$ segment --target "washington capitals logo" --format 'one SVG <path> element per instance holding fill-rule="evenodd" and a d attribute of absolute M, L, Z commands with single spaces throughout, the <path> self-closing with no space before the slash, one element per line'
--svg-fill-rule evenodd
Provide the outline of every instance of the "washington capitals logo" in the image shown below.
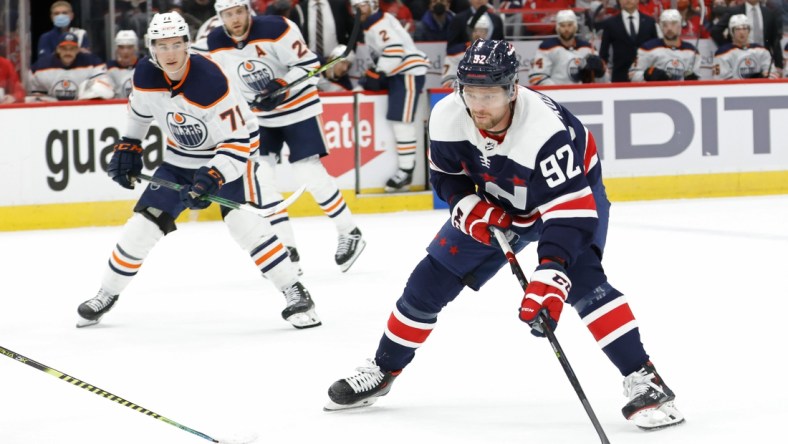
<path fill-rule="evenodd" d="M 171 134 L 175 140 L 180 146 L 188 148 L 196 148 L 203 144 L 207 138 L 207 127 L 205 123 L 193 116 L 183 113 L 168 113 L 166 117 L 166 122 Z"/>
<path fill-rule="evenodd" d="M 65 79 L 58 82 L 53 86 L 52 91 L 54 96 L 59 100 L 72 100 L 76 99 L 78 87 L 76 83 L 67 79 Z"/>
<path fill-rule="evenodd" d="M 266 86 L 275 76 L 272 68 L 260 60 L 255 59 L 253 60 L 246 60 L 238 65 L 237 70 L 239 78 L 252 90 L 256 92 L 262 91 Z"/>

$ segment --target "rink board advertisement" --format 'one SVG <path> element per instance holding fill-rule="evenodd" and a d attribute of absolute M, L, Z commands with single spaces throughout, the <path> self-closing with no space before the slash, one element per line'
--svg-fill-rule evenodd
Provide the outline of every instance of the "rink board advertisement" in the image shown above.
<path fill-rule="evenodd" d="M 605 86 L 589 88 L 547 88 L 542 91 L 568 106 L 594 132 L 603 161 L 606 182 L 612 199 L 642 199 L 778 193 L 788 192 L 788 112 L 788 82 L 751 81 L 743 83 L 702 82 L 691 86 Z M 123 101 L 73 103 L 63 106 L 21 106 L 0 108 L 0 133 L 2 152 L 0 163 L 0 230 L 34 227 L 56 227 L 59 219 L 76 213 L 93 212 L 83 219 L 99 225 L 122 222 L 129 214 L 130 205 L 140 193 L 119 187 L 106 176 L 107 162 L 125 124 L 126 106 Z M 325 96 L 323 126 L 331 154 L 324 161 L 354 211 L 369 212 L 415 209 L 400 204 L 417 193 L 400 193 L 388 207 L 364 208 L 376 199 L 356 195 L 354 136 L 358 132 L 361 166 L 358 185 L 362 193 L 379 191 L 396 167 L 395 143 L 385 117 L 386 95 L 359 95 L 358 118 L 354 120 L 353 94 Z M 161 131 L 153 125 L 144 143 L 144 164 L 148 172 L 161 162 L 165 142 Z M 425 185 L 423 137 L 419 137 L 416 186 Z M 294 190 L 286 161 L 278 167 L 277 177 L 283 191 Z M 417 121 L 420 136 L 428 107 L 426 96 Z M 292 214 L 316 214 L 313 209 L 302 213 L 296 206 Z M 316 208 L 311 198 L 302 198 L 297 205 L 306 202 Z M 109 217 L 107 208 L 122 214 Z M 431 101 L 437 100 L 441 94 L 429 94 Z"/>

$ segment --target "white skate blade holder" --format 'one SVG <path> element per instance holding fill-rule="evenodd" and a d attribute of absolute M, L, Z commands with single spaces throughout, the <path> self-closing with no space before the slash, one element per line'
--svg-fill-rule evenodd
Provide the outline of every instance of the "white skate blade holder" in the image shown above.
<path fill-rule="evenodd" d="M 333 401 L 329 400 L 327 404 L 324 406 L 323 410 L 328 412 L 333 411 L 348 410 L 353 409 L 357 409 L 370 406 L 374 404 L 378 400 L 379 396 L 369 398 L 365 399 L 353 404 L 344 405 L 335 403 Z"/>
<path fill-rule="evenodd" d="M 636 426 L 644 430 L 651 431 L 680 424 L 684 422 L 684 417 L 676 407 L 672 401 L 663 404 L 657 408 L 645 409 L 639 411 L 632 415 L 629 420 L 633 421 Z"/>

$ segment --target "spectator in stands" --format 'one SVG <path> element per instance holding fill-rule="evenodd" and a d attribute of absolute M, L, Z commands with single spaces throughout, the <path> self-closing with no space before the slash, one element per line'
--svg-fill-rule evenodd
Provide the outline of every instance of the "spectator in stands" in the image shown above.
<path fill-rule="evenodd" d="M 397 18 L 402 26 L 412 36 L 415 30 L 414 18 L 409 8 L 400 0 L 380 0 L 379 8 L 383 11 L 388 13 Z"/>
<path fill-rule="evenodd" d="M 298 2 L 291 0 L 274 0 L 265 11 L 265 15 L 280 15 L 288 18 L 298 26 L 310 50 L 311 50 L 324 60 L 338 44 L 347 45 L 353 26 L 353 17 L 348 6 L 347 0 L 302 0 Z M 318 19 L 322 25 L 318 27 Z"/>
<path fill-rule="evenodd" d="M 493 27 L 488 31 L 488 35 L 483 37 L 488 40 L 491 39 L 500 40 L 504 40 L 504 31 L 503 22 L 501 18 L 488 3 L 488 0 L 470 0 L 471 7 L 465 11 L 457 13 L 449 26 L 447 44 L 447 54 L 456 54 L 460 51 L 464 53 L 467 44 L 473 41 L 471 35 L 476 24 L 483 15 L 488 17 Z"/>
<path fill-rule="evenodd" d="M 689 38 L 708 38 L 711 36 L 705 26 L 703 26 L 699 9 L 690 6 L 690 0 L 677 0 L 677 9 L 682 17 L 682 24 L 681 37 L 686 39 Z"/>
<path fill-rule="evenodd" d="M 600 49 L 600 57 L 610 65 L 612 47 L 612 67 L 611 82 L 630 82 L 628 73 L 640 46 L 647 41 L 658 37 L 656 29 L 656 21 L 651 17 L 638 12 L 638 0 L 619 0 L 622 11 L 619 15 L 607 18 L 599 25 L 603 31 Z"/>
<path fill-rule="evenodd" d="M 415 21 L 417 22 L 423 19 L 424 14 L 430 9 L 431 0 L 401 0 L 410 10 Z M 447 0 L 447 9 L 450 9 L 451 5 L 449 0 Z"/>
<path fill-rule="evenodd" d="M 726 16 L 721 17 L 719 21 L 712 26 L 711 33 L 712 38 L 719 48 L 732 40 L 729 34 L 729 21 L 731 16 L 738 14 L 744 14 L 750 18 L 752 25 L 752 30 L 750 34 L 750 43 L 757 43 L 763 45 L 773 57 L 775 69 L 782 74 L 783 64 L 783 56 L 781 42 L 783 30 L 782 13 L 760 5 L 759 0 L 746 0 L 744 4 L 730 7 Z"/>
<path fill-rule="evenodd" d="M 0 56 L 0 104 L 7 104 L 24 101 L 25 93 L 24 89 L 20 81 L 13 63 L 7 58 Z"/>
<path fill-rule="evenodd" d="M 681 15 L 676 9 L 666 9 L 660 16 L 660 27 L 663 37 L 650 40 L 646 42 L 639 48 L 635 61 L 630 68 L 629 75 L 632 82 L 653 81 L 665 81 L 698 80 L 701 60 L 698 50 L 692 44 L 682 40 L 680 36 L 681 30 Z"/>
<path fill-rule="evenodd" d="M 351 50 L 349 54 L 345 59 L 339 61 L 322 73 L 321 77 L 316 87 L 321 91 L 328 92 L 345 92 L 352 91 L 354 87 L 349 75 L 350 69 L 355 60 L 355 53 Z M 338 45 L 329 55 L 325 63 L 330 63 L 341 55 L 347 49 L 346 45 Z"/>
<path fill-rule="evenodd" d="M 68 100 L 73 100 L 77 98 L 79 88 L 82 83 L 94 77 L 101 76 L 106 76 L 106 65 L 96 56 L 90 53 L 80 51 L 78 36 L 72 33 L 64 33 L 61 38 L 53 53 L 41 57 L 31 66 L 31 93 L 41 101 Z M 112 86 L 107 82 L 111 98 Z"/>
<path fill-rule="evenodd" d="M 216 14 L 214 7 L 214 0 L 183 0 L 181 1 L 175 0 L 181 4 L 182 11 L 192 16 L 201 24 L 209 19 Z"/>
<path fill-rule="evenodd" d="M 138 35 L 132 30 L 120 30 L 115 37 L 115 59 L 111 60 L 107 63 L 107 74 L 113 86 L 114 94 L 116 98 L 127 98 L 131 92 L 133 73 L 139 59 Z"/>
<path fill-rule="evenodd" d="M 653 17 L 659 17 L 664 10 L 670 8 L 671 4 L 671 0 L 639 0 L 638 7 L 639 12 L 646 15 Z"/>
<path fill-rule="evenodd" d="M 575 12 L 571 9 L 559 11 L 556 15 L 555 33 L 559 36 L 545 39 L 538 48 L 529 76 L 529 84 L 534 85 L 545 85 L 591 83 L 603 78 L 606 72 L 606 68 L 601 58 L 595 54 L 595 50 L 590 43 L 577 37 L 578 21 Z"/>
<path fill-rule="evenodd" d="M 414 37 L 414 41 L 448 41 L 448 32 L 449 26 L 455 15 L 449 8 L 449 0 L 431 0 L 429 10 L 423 16 L 421 20 L 417 22 Z"/>
<path fill-rule="evenodd" d="M 732 42 L 721 46 L 715 53 L 712 73 L 714 80 L 768 78 L 779 78 L 779 74 L 772 69 L 772 58 L 768 51 L 761 45 L 756 43 L 750 43 L 750 34 L 752 26 L 751 19 L 743 14 L 736 14 L 729 19 L 729 33 L 732 37 Z"/>
<path fill-rule="evenodd" d="M 71 5 L 68 1 L 60 0 L 54 2 L 50 7 L 50 16 L 54 26 L 51 30 L 41 35 L 38 42 L 37 59 L 54 52 L 64 34 L 69 33 L 76 35 L 78 46 L 88 53 L 90 49 L 90 43 L 86 31 L 80 28 L 70 26 L 74 18 L 74 13 Z"/>

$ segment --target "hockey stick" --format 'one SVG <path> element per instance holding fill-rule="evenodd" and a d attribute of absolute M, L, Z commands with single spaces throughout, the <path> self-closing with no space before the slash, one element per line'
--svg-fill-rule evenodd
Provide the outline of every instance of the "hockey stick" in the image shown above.
<path fill-rule="evenodd" d="M 133 403 L 113 394 L 45 365 L 0 346 L 0 353 L 10 358 L 77 386 L 111 401 L 130 408 L 143 414 L 159 420 L 214 443 L 231 444 L 235 444 L 250 443 L 256 440 L 256 436 L 237 441 L 233 440 L 219 440 L 183 425 L 179 423 Z"/>
<path fill-rule="evenodd" d="M 539 315 L 540 326 L 546 335 L 554 352 L 578 396 L 596 431 L 600 439 L 602 444 L 610 444 L 610 443 L 583 390 L 577 377 L 574 372 L 557 339 L 553 330 L 548 323 L 546 314 L 543 310 Z M 496 228 L 491 228 L 511 267 L 512 272 L 517 278 L 524 291 L 527 287 L 528 283 L 513 251 L 506 238 L 504 232 Z"/>
<path fill-rule="evenodd" d="M 321 66 L 321 67 L 309 72 L 302 77 L 286 85 L 272 94 L 270 96 L 275 97 L 284 94 L 288 91 L 313 77 L 320 74 L 346 58 L 355 47 L 359 36 L 361 26 L 360 11 L 357 9 L 355 14 L 353 27 L 347 44 L 344 52 L 334 59 Z M 268 96 L 263 96 L 260 98 L 267 98 Z"/>
<path fill-rule="evenodd" d="M 287 198 L 278 204 L 272 207 L 263 209 L 244 203 L 240 203 L 214 195 L 208 194 L 201 197 L 201 199 L 216 203 L 227 208 L 248 211 L 263 217 L 271 216 L 286 209 L 291 205 L 302 195 L 306 188 L 306 185 L 302 185 Z M 180 191 L 183 187 L 182 185 L 163 179 L 143 174 L 138 174 L 137 178 L 177 191 Z"/>

